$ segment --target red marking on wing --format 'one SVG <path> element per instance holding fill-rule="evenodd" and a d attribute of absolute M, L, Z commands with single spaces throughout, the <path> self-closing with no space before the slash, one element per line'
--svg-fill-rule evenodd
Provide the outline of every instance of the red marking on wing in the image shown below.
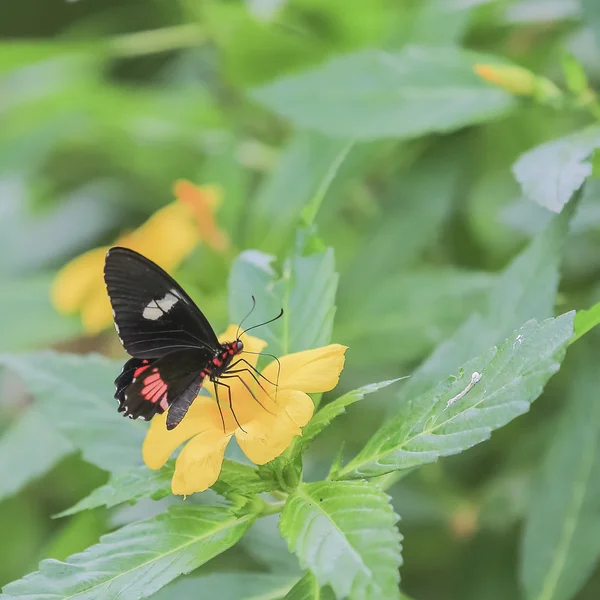
<path fill-rule="evenodd" d="M 146 364 L 146 365 L 138 367 L 134 372 L 133 377 L 136 378 L 150 366 Z"/>
<path fill-rule="evenodd" d="M 161 378 L 160 374 L 156 373 L 145 378 L 144 382 L 144 386 L 141 391 L 142 396 L 147 400 L 154 403 L 158 402 L 164 395 L 166 398 L 167 386 Z"/>
<path fill-rule="evenodd" d="M 161 380 L 160 374 L 156 373 L 146 377 L 144 380 L 144 384 L 147 385 L 156 381 Z"/>
<path fill-rule="evenodd" d="M 214 357 L 212 361 L 215 366 L 219 367 L 222 365 L 222 361 L 218 357 Z"/>

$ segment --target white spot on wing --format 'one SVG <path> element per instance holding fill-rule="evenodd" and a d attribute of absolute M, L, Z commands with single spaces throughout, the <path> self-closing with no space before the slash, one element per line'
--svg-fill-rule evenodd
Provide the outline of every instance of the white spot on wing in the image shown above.
<path fill-rule="evenodd" d="M 145 308 L 142 314 L 143 317 L 148 320 L 158 320 L 162 315 L 167 313 L 178 301 L 178 297 L 169 291 L 162 299 L 152 300 Z"/>

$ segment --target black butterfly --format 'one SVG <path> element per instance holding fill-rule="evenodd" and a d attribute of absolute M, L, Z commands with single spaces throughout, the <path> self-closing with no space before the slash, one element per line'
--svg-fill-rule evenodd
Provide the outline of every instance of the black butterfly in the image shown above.
<path fill-rule="evenodd" d="M 236 341 L 221 344 L 210 324 L 196 305 L 176 281 L 157 265 L 137 252 L 121 247 L 113 247 L 106 254 L 104 276 L 113 311 L 115 327 L 124 349 L 133 357 L 125 363 L 122 371 L 115 381 L 116 390 L 115 397 L 119 402 L 118 411 L 134 419 L 140 417 L 146 420 L 169 409 L 167 417 L 167 429 L 171 430 L 180 423 L 197 395 L 206 377 L 214 383 L 218 401 L 218 390 L 220 386 L 227 389 L 229 404 L 232 408 L 230 387 L 222 379 L 239 376 L 245 370 L 261 385 L 254 373 L 262 377 L 244 358 L 238 356 L 245 350 L 238 334 Z"/>

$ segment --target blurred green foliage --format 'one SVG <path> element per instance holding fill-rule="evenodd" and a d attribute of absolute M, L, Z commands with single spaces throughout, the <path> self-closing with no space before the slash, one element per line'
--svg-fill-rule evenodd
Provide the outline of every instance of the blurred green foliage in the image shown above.
<path fill-rule="evenodd" d="M 180 570 L 149 586 L 146 595 L 223 551 L 221 555 L 154 597 L 196 598 L 205 588 L 218 598 L 332 598 L 343 589 L 359 598 L 386 597 L 397 581 L 387 573 L 380 596 L 370 596 L 368 578 L 345 579 L 349 550 L 340 551 L 341 565 L 313 561 L 310 536 L 294 523 L 292 507 L 311 515 L 310 497 L 331 494 L 333 515 L 349 508 L 333 494 L 343 488 L 350 505 L 360 482 L 317 483 L 327 475 L 378 476 L 391 497 L 403 538 L 402 592 L 417 600 L 593 600 L 600 595 L 600 490 L 600 422 L 597 406 L 598 340 L 593 331 L 578 343 L 530 411 L 469 452 L 432 462 L 472 446 L 530 407 L 559 365 L 572 332 L 569 315 L 540 323 L 547 318 L 600 301 L 599 124 L 594 90 L 600 82 L 600 3 L 595 0 L 218 0 L 170 2 L 28 0 L 0 5 L 0 364 L 0 491 L 0 586 L 34 571 L 40 558 L 64 559 L 98 542 L 100 535 L 126 525 L 93 549 L 86 561 L 121 543 L 143 547 L 143 535 L 196 536 Z M 304 480 L 283 513 L 291 549 L 325 588 L 289 553 L 272 516 L 252 523 L 251 509 L 217 541 L 207 541 L 200 513 L 217 528 L 229 518 L 214 491 L 181 501 L 165 495 L 169 479 L 164 472 L 145 478 L 139 453 L 144 427 L 112 413 L 112 381 L 119 368 L 113 332 L 87 337 L 78 319 L 57 314 L 50 301 L 50 284 L 61 266 L 87 249 L 109 243 L 172 200 L 172 182 L 182 178 L 223 188 L 217 223 L 233 239 L 231 256 L 199 245 L 175 274 L 219 331 L 242 318 L 258 288 L 256 321 L 268 318 L 285 304 L 286 317 L 262 332 L 272 352 L 282 354 L 335 341 L 350 346 L 340 387 L 323 402 L 370 383 L 413 375 L 352 406 L 319 437 L 304 456 Z M 475 403 L 498 389 L 493 401 L 509 412 L 465 419 L 429 436 L 431 421 L 482 364 L 510 379 L 482 380 L 466 398 Z M 473 64 L 522 65 L 561 88 L 560 101 L 516 97 L 476 75 Z M 298 476 L 297 460 L 278 472 L 276 462 L 258 473 L 225 469 L 219 493 L 242 484 L 271 491 L 277 478 Z M 397 536 L 389 533 L 395 519 L 383 495 L 369 487 L 366 497 L 385 507 L 381 535 L 365 550 L 396 556 Z M 68 520 L 51 520 L 107 481 L 106 470 L 114 479 Z M 600 319 L 598 306 L 574 320 L 577 335 L 588 332 Z M 75 353 L 99 352 L 111 357 L 59 357 L 47 347 Z M 47 593 L 52 568 L 29 584 Z M 32 592 L 24 586 L 0 595 L 8 600 Z M 536 343 L 513 352 L 522 332 Z M 136 521 L 159 514 L 147 532 Z M 357 399 L 349 395 L 332 418 Z M 132 583 L 131 594 L 143 589 L 143 579 Z M 395 452 L 407 445 L 407 463 Z"/>

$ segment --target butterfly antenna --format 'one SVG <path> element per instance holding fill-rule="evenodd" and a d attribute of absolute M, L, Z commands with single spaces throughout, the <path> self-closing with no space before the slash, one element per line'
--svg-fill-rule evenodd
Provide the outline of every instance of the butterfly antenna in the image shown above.
<path fill-rule="evenodd" d="M 262 323 L 260 323 L 251 327 L 250 327 L 243 331 L 241 335 L 243 335 L 249 331 L 273 322 L 277 320 L 283 316 L 284 312 L 283 308 L 281 308 L 280 313 L 275 317 Z"/>
<path fill-rule="evenodd" d="M 256 301 L 254 295 L 251 296 L 252 300 L 252 307 L 250 310 L 243 319 L 239 323 L 236 335 L 236 340 L 239 339 L 239 333 L 242 325 L 245 320 L 251 315 L 254 310 L 256 305 Z"/>

